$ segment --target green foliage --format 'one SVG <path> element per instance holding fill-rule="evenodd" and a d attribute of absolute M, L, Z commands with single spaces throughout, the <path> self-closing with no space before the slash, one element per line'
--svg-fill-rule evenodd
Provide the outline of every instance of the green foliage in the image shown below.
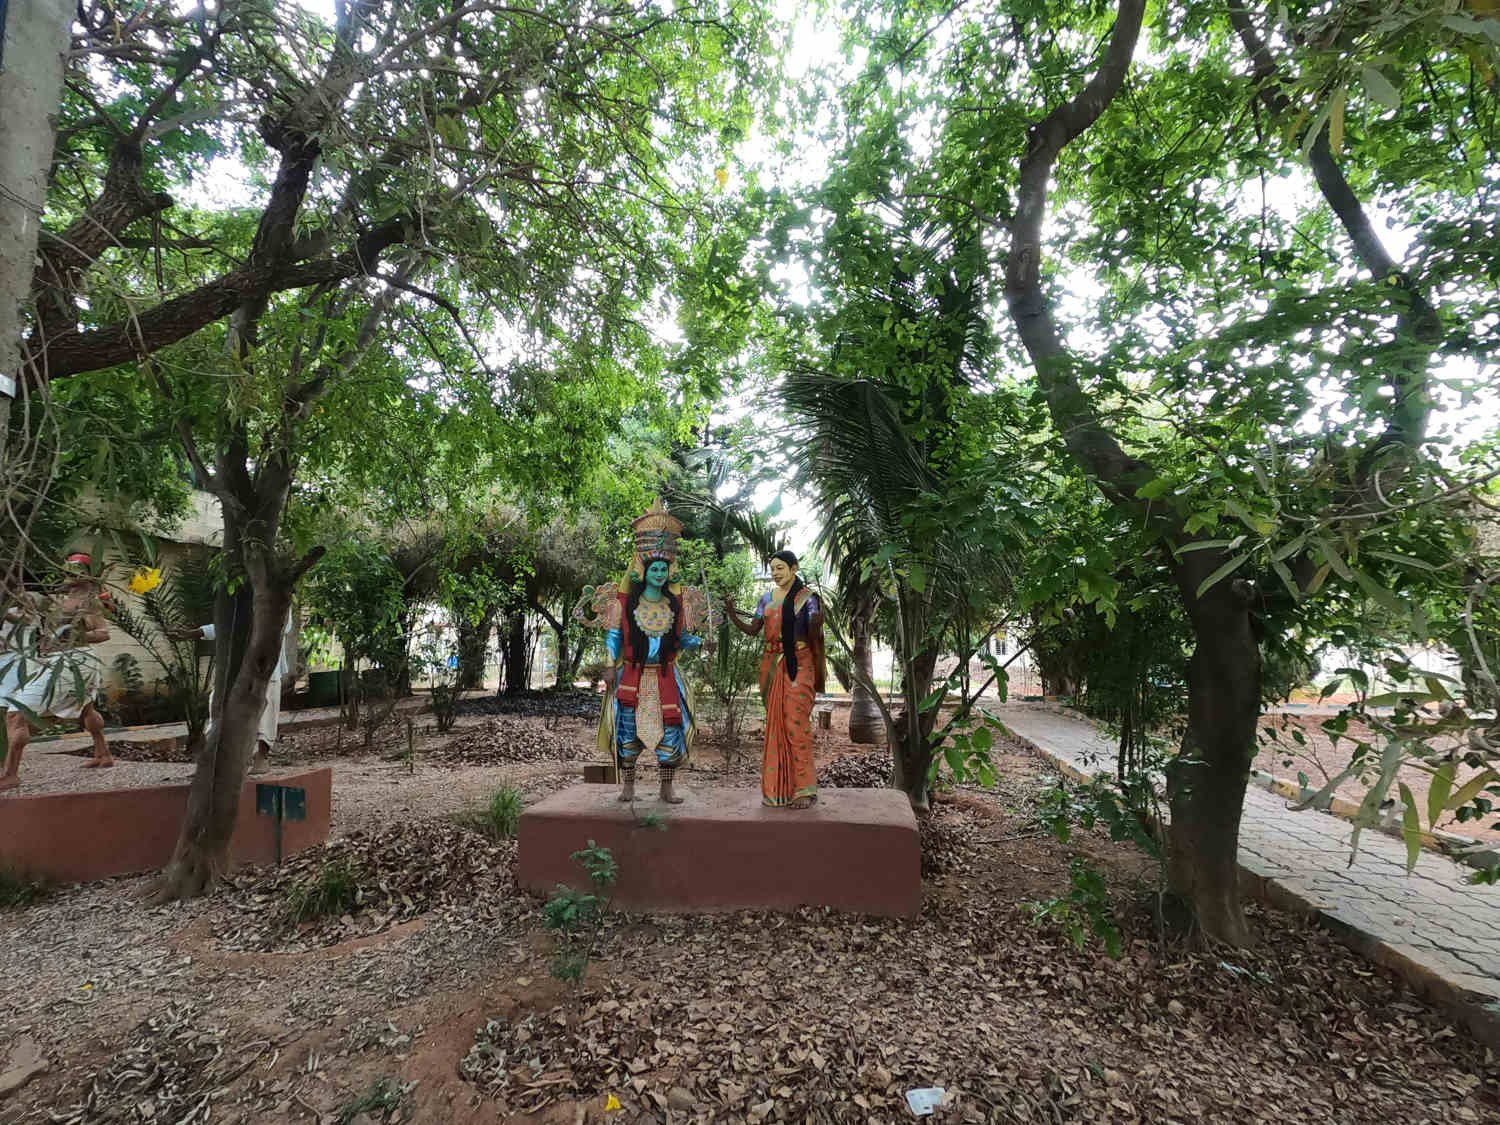
<path fill-rule="evenodd" d="M 1014 563 L 1031 522 L 1025 497 L 1002 456 L 986 446 L 985 406 L 961 383 L 947 382 L 917 366 L 897 372 L 888 383 L 799 373 L 788 378 L 783 393 L 788 409 L 806 431 L 798 456 L 802 478 L 816 494 L 825 525 L 820 542 L 838 570 L 840 598 L 829 598 L 826 626 L 846 651 L 853 650 L 838 622 L 862 596 L 874 599 L 885 619 L 883 631 L 894 638 L 906 721 L 899 726 L 895 777 L 914 802 L 922 803 L 937 749 L 966 723 L 980 690 L 1004 681 L 1004 669 L 988 651 L 988 641 L 1004 620 L 1014 578 Z M 934 680 L 936 660 L 945 650 L 959 657 L 954 676 Z M 959 695 L 959 710 L 946 725 L 938 727 L 939 708 L 950 691 Z M 989 673 L 976 682 L 969 677 L 969 664 L 977 659 Z M 967 753 L 953 758 L 960 772 L 976 757 Z"/>
<path fill-rule="evenodd" d="M 454 648 L 440 629 L 429 625 L 419 636 L 411 654 L 414 673 L 427 681 L 431 702 L 431 709 L 438 733 L 445 733 L 451 730 L 457 718 L 457 706 L 463 696 L 460 687 L 460 670 Z"/>
<path fill-rule="evenodd" d="M 111 663 L 112 669 L 125 694 L 129 696 L 139 696 L 145 691 L 145 682 L 140 667 L 140 663 L 133 653 L 123 652 L 118 654 Z"/>
<path fill-rule="evenodd" d="M 406 1110 L 408 1096 L 417 1083 L 404 1083 L 397 1077 L 386 1076 L 377 1080 L 368 1091 L 339 1108 L 334 1116 L 337 1125 L 349 1125 L 360 1117 L 378 1114 L 386 1121 L 404 1121 L 410 1119 Z"/>
<path fill-rule="evenodd" d="M 740 753 L 740 731 L 755 704 L 762 645 L 761 638 L 747 636 L 725 621 L 707 640 L 712 642 L 712 652 L 707 645 L 688 659 L 695 682 L 708 690 L 699 692 L 700 709 L 718 719 L 721 749 L 729 762 L 737 759 Z M 731 596 L 743 613 L 753 604 L 756 594 L 751 557 L 747 552 L 737 551 L 715 558 L 715 545 L 708 541 L 684 539 L 679 556 L 679 574 L 690 584 L 706 583 L 711 597 L 716 603 Z"/>
<path fill-rule="evenodd" d="M 544 903 L 543 912 L 544 923 L 549 929 L 572 932 L 578 931 L 595 923 L 603 910 L 606 900 L 597 895 L 575 890 L 560 884 L 555 894 Z"/>
<path fill-rule="evenodd" d="M 162 688 L 173 710 L 186 724 L 188 745 L 195 746 L 201 741 L 209 720 L 209 694 L 213 676 L 212 661 L 200 659 L 197 639 L 175 640 L 178 633 L 194 633 L 213 618 L 215 580 L 211 567 L 199 556 L 192 554 L 184 556 L 174 568 L 163 568 L 160 584 L 139 598 L 139 611 L 133 610 L 123 597 L 116 599 L 111 621 L 150 655 L 161 670 L 156 686 Z M 115 665 L 131 692 L 143 692 L 145 685 L 137 662 L 133 675 L 119 665 L 129 654 L 122 653 Z M 142 561 L 144 565 L 154 565 L 157 559 L 149 552 Z"/>
<path fill-rule="evenodd" d="M 515 835 L 523 805 L 522 797 L 519 791 L 511 786 L 506 786 L 494 791 L 486 806 L 484 820 L 487 833 L 497 839 L 510 838 Z"/>
<path fill-rule="evenodd" d="M 285 915 L 291 923 L 298 924 L 329 916 L 338 916 L 356 909 L 360 900 L 359 874 L 353 864 L 346 860 L 335 860 L 324 865 L 312 879 L 299 882 L 288 889 L 285 905 Z"/>
<path fill-rule="evenodd" d="M 0 910 L 23 909 L 47 897 L 52 891 L 52 885 L 44 879 L 7 867 L 0 867 Z"/>
<path fill-rule="evenodd" d="M 1347 780 L 1358 779 L 1365 787 L 1351 834 L 1351 859 L 1357 852 L 1362 831 L 1380 824 L 1383 805 L 1394 797 L 1399 803 L 1409 872 L 1416 866 L 1425 834 L 1450 818 L 1460 823 L 1479 822 L 1492 815 L 1500 801 L 1500 725 L 1490 707 L 1496 694 L 1495 678 L 1477 629 L 1463 679 L 1416 667 L 1399 651 L 1388 654 L 1378 665 L 1378 684 L 1361 668 L 1345 668 L 1323 689 L 1325 697 L 1347 684 L 1355 688 L 1357 698 L 1321 725 L 1332 743 L 1349 745 L 1349 764 L 1301 805 L 1319 807 Z M 1470 626 L 1495 612 L 1496 589 L 1493 575 L 1473 581 L 1463 615 Z M 1425 773 L 1429 782 L 1425 799 L 1419 799 L 1400 774 L 1410 767 Z"/>
<path fill-rule="evenodd" d="M 609 909 L 610 893 L 618 878 L 617 861 L 610 849 L 597 846 L 591 838 L 586 848 L 573 853 L 570 858 L 582 867 L 589 880 L 591 891 L 582 891 L 560 884 L 555 894 L 543 905 L 543 923 L 559 935 L 559 944 L 551 965 L 552 974 L 558 979 L 577 983 L 581 980 L 587 968 L 593 947 Z"/>
<path fill-rule="evenodd" d="M 409 608 L 405 593 L 405 579 L 396 566 L 389 546 L 374 538 L 351 536 L 334 545 L 320 562 L 306 586 L 306 606 L 313 615 L 323 619 L 344 648 L 345 667 L 354 668 L 360 660 L 369 660 L 385 668 L 399 667 L 405 656 L 407 640 L 404 624 Z"/>
<path fill-rule="evenodd" d="M 1121 935 L 1106 884 L 1097 869 L 1085 859 L 1076 857 L 1070 863 L 1070 892 L 1066 895 L 1030 905 L 1034 919 L 1060 927 L 1078 949 L 1084 948 L 1090 934 L 1099 939 L 1109 957 L 1118 958 L 1122 951 Z"/>
<path fill-rule="evenodd" d="M 495 790 L 484 805 L 458 813 L 452 818 L 460 825 L 478 832 L 494 840 L 509 839 L 515 836 L 521 814 L 524 808 L 524 800 L 520 791 L 512 785 L 503 785 Z"/>

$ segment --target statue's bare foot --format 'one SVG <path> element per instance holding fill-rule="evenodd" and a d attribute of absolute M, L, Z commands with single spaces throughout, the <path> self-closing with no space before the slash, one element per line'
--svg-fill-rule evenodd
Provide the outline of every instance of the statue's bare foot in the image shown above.
<path fill-rule="evenodd" d="M 685 798 L 683 796 L 670 793 L 665 793 L 661 795 L 661 799 L 664 803 L 673 804 L 679 804 L 684 803 Z"/>
<path fill-rule="evenodd" d="M 619 802 L 624 803 L 634 801 L 634 796 L 633 792 L 622 790 L 618 795 L 616 799 Z"/>
<path fill-rule="evenodd" d="M 20 780 L 18 775 L 0 775 L 0 792 L 8 791 L 20 787 Z"/>
<path fill-rule="evenodd" d="M 114 758 L 107 754 L 106 755 L 93 757 L 83 763 L 83 768 L 108 768 L 113 767 L 116 763 Z"/>
<path fill-rule="evenodd" d="M 816 798 L 810 797 L 801 797 L 793 801 L 789 807 L 793 809 L 804 810 L 812 807 L 815 803 Z"/>

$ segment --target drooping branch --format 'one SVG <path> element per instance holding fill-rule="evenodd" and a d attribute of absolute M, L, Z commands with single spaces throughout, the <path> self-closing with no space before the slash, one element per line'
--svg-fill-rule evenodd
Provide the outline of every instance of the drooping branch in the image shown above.
<path fill-rule="evenodd" d="M 1042 230 L 1046 209 L 1048 180 L 1062 151 L 1098 119 L 1121 89 L 1133 56 L 1143 17 L 1146 0 L 1120 0 L 1115 26 L 1097 72 L 1074 98 L 1056 107 L 1029 131 L 1028 148 L 1021 164 L 1017 202 L 1006 272 L 1006 295 L 1010 313 L 1035 368 L 1054 422 L 1071 452 L 1096 477 L 1113 501 L 1131 503 L 1137 489 L 1153 475 L 1148 464 L 1129 456 L 1099 418 L 1073 370 L 1074 360 L 1062 339 L 1041 284 Z"/>
<path fill-rule="evenodd" d="M 1426 297 L 1386 249 L 1359 198 L 1352 189 L 1331 148 L 1328 125 L 1321 126 L 1306 155 L 1319 190 L 1347 234 L 1361 263 L 1377 281 L 1390 281 L 1393 296 L 1401 304 L 1398 333 L 1434 346 L 1443 333 L 1439 316 Z M 1362 464 L 1367 470 L 1375 452 L 1391 444 L 1416 445 L 1422 438 L 1430 408 L 1424 362 L 1409 358 L 1391 366 L 1393 395 L 1386 430 Z M 1293 106 L 1282 90 L 1283 77 L 1267 44 L 1256 29 L 1243 0 L 1226 0 L 1229 19 L 1250 59 L 1260 99 L 1272 113 L 1288 117 Z"/>

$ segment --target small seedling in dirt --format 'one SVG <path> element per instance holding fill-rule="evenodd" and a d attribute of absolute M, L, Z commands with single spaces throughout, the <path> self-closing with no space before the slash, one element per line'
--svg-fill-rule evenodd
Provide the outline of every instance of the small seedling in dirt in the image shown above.
<path fill-rule="evenodd" d="M 485 810 L 484 820 L 486 833 L 497 839 L 515 836 L 523 806 L 523 802 L 520 792 L 512 786 L 506 786 L 494 791 Z"/>
<path fill-rule="evenodd" d="M 618 880 L 618 869 L 614 855 L 608 848 L 600 847 L 591 839 L 587 848 L 573 853 L 571 858 L 582 866 L 589 877 L 594 891 L 586 893 L 561 884 L 543 907 L 544 922 L 548 928 L 560 932 L 561 944 L 551 964 L 551 974 L 558 979 L 573 982 L 581 980 L 586 970 L 594 946 L 610 905 L 609 891 Z"/>
<path fill-rule="evenodd" d="M 648 813 L 642 815 L 637 818 L 637 827 L 641 828 L 662 830 L 666 830 L 666 820 L 664 816 L 658 813 Z"/>
<path fill-rule="evenodd" d="M 1082 949 L 1091 933 L 1101 941 L 1109 958 L 1119 958 L 1122 950 L 1122 939 L 1106 884 L 1097 869 L 1085 859 L 1075 857 L 1071 863 L 1071 890 L 1067 896 L 1030 904 L 1033 917 L 1038 923 L 1050 922 L 1062 928 L 1076 947 Z"/>
<path fill-rule="evenodd" d="M 0 868 L 0 909 L 23 909 L 47 897 L 53 889 L 45 880 L 8 868 Z"/>
<path fill-rule="evenodd" d="M 503 786 L 492 794 L 487 804 L 483 807 L 466 809 L 454 815 L 452 819 L 460 826 L 475 831 L 493 840 L 509 839 L 515 836 L 524 804 L 520 791 L 511 786 Z"/>
<path fill-rule="evenodd" d="M 301 923 L 322 917 L 343 915 L 358 905 L 359 893 L 357 874 L 352 864 L 346 860 L 336 860 L 324 866 L 314 878 L 294 885 L 287 894 L 286 912 L 290 922 Z"/>
<path fill-rule="evenodd" d="M 606 901 L 600 896 L 575 890 L 565 885 L 559 885 L 555 894 L 544 904 L 543 911 L 544 922 L 547 928 L 571 933 L 576 932 L 595 922 Z"/>
<path fill-rule="evenodd" d="M 409 1119 L 409 1114 L 403 1112 L 407 1095 L 416 1086 L 415 1082 L 403 1084 L 399 1079 L 387 1076 L 378 1080 L 369 1091 L 339 1108 L 335 1119 L 338 1125 L 348 1125 L 361 1115 L 379 1115 L 390 1121 L 404 1121 Z"/>

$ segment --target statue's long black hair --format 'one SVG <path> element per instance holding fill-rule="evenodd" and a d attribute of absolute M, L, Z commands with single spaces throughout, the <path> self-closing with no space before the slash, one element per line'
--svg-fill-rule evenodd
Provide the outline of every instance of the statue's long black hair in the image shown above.
<path fill-rule="evenodd" d="M 639 663 L 644 663 L 646 654 L 649 650 L 649 639 L 636 620 L 635 613 L 645 587 L 644 576 L 639 579 L 631 578 L 628 586 L 626 609 L 626 627 L 628 631 L 630 650 L 640 655 Z M 669 586 L 662 588 L 671 608 L 674 627 L 661 637 L 658 662 L 667 663 L 677 651 L 678 641 L 676 624 L 681 621 L 682 607 L 680 597 L 672 592 Z"/>
<path fill-rule="evenodd" d="M 796 596 L 806 585 L 798 574 L 787 592 L 782 605 L 780 622 L 783 658 L 789 679 L 795 681 L 798 669 L 795 638 Z M 794 568 L 798 566 L 798 557 L 791 550 L 781 550 L 771 556 L 771 560 L 779 560 Z"/>

